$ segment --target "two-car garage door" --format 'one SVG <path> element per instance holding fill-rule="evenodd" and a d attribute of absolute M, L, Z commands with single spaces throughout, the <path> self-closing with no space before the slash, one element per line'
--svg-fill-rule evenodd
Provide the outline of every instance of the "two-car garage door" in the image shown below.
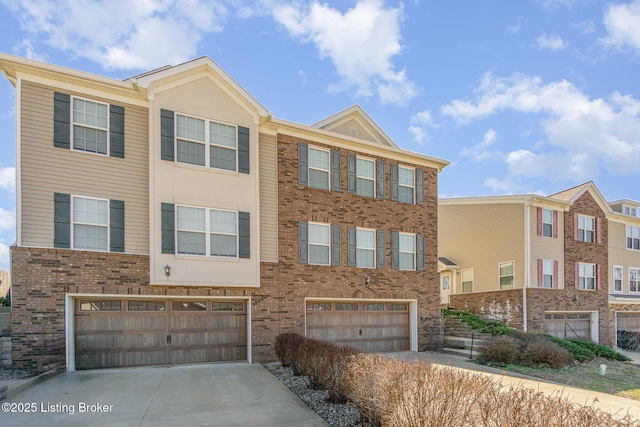
<path fill-rule="evenodd" d="M 107 299 L 80 299 L 75 300 L 75 346 L 76 368 L 81 369 L 220 361 L 247 360 L 247 314 L 246 301 L 218 300 L 171 300 L 157 299 L 149 300 Z"/>

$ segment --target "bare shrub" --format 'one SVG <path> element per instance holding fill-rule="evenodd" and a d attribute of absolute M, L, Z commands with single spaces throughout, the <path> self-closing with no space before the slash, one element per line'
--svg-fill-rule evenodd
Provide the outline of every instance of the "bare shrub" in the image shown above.
<path fill-rule="evenodd" d="M 518 359 L 520 351 L 520 341 L 510 336 L 496 336 L 483 346 L 481 348 L 477 359 L 482 363 L 493 363 L 501 365 L 516 363 Z"/>
<path fill-rule="evenodd" d="M 544 335 L 540 334 L 517 331 L 510 331 L 508 335 L 495 337 L 481 348 L 478 359 L 481 363 L 502 365 L 515 364 L 523 366 L 559 368 L 571 364 L 574 360 L 573 355 L 568 351 L 557 344 L 547 339 Z"/>
<path fill-rule="evenodd" d="M 540 336 L 536 339 L 533 339 L 526 343 L 525 350 L 522 354 L 521 364 L 525 364 L 526 366 L 539 367 L 560 368 L 571 364 L 574 360 L 572 354 L 567 350 L 548 340 L 544 336 Z"/>
<path fill-rule="evenodd" d="M 386 396 L 389 390 L 385 383 L 387 378 L 384 374 L 386 363 L 390 360 L 378 355 L 359 354 L 351 357 L 348 364 L 348 369 L 343 386 L 343 392 L 349 399 L 360 413 L 361 420 L 372 426 L 381 426 L 383 421 L 383 413 L 387 408 L 387 401 Z"/>
<path fill-rule="evenodd" d="M 294 333 L 284 333 L 276 336 L 274 347 L 274 350 L 283 367 L 287 367 L 291 366 L 291 359 L 298 346 L 300 345 L 304 339 L 301 335 Z"/>

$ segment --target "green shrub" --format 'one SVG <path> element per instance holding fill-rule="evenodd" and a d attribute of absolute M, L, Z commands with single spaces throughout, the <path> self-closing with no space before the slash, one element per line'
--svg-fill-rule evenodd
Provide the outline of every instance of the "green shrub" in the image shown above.
<path fill-rule="evenodd" d="M 501 322 L 493 320 L 486 320 L 476 315 L 466 311 L 450 310 L 446 309 L 442 311 L 442 315 L 457 318 L 471 326 L 473 329 L 483 333 L 494 335 L 502 335 L 512 330 L 512 328 Z"/>
<path fill-rule="evenodd" d="M 9 307 L 10 305 L 10 299 L 6 297 L 0 297 L 0 307 Z"/>
<path fill-rule="evenodd" d="M 596 356 L 608 359 L 623 361 L 630 361 L 631 359 L 619 353 L 611 348 L 610 347 L 595 343 L 589 340 L 583 339 L 572 339 L 568 340 L 579 345 L 582 347 L 586 348 L 595 354 Z"/>
<path fill-rule="evenodd" d="M 550 335 L 546 335 L 547 339 L 555 343 L 569 351 L 578 362 L 585 362 L 594 359 L 596 356 L 592 351 L 587 348 L 570 341 L 555 337 Z"/>

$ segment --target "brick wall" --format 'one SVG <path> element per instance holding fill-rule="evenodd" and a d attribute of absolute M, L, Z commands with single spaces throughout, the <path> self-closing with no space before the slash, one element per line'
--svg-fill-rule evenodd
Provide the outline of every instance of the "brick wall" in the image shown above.
<path fill-rule="evenodd" d="M 523 293 L 521 289 L 508 290 L 451 295 L 450 303 L 450 307 L 458 309 L 465 309 L 487 320 L 497 320 L 503 322 L 512 327 L 522 329 L 523 327 Z"/>

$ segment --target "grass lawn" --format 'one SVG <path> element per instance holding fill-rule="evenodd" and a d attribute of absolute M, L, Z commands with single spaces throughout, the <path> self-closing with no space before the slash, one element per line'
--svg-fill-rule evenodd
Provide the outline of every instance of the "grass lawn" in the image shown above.
<path fill-rule="evenodd" d="M 595 359 L 589 362 L 559 369 L 541 368 L 532 368 L 513 365 L 507 365 L 505 370 L 520 373 L 574 387 L 612 394 L 617 394 L 625 391 L 624 397 L 632 398 L 640 400 L 640 366 L 613 360 Z M 599 367 L 601 363 L 607 365 L 606 374 L 603 376 L 599 375 Z"/>

